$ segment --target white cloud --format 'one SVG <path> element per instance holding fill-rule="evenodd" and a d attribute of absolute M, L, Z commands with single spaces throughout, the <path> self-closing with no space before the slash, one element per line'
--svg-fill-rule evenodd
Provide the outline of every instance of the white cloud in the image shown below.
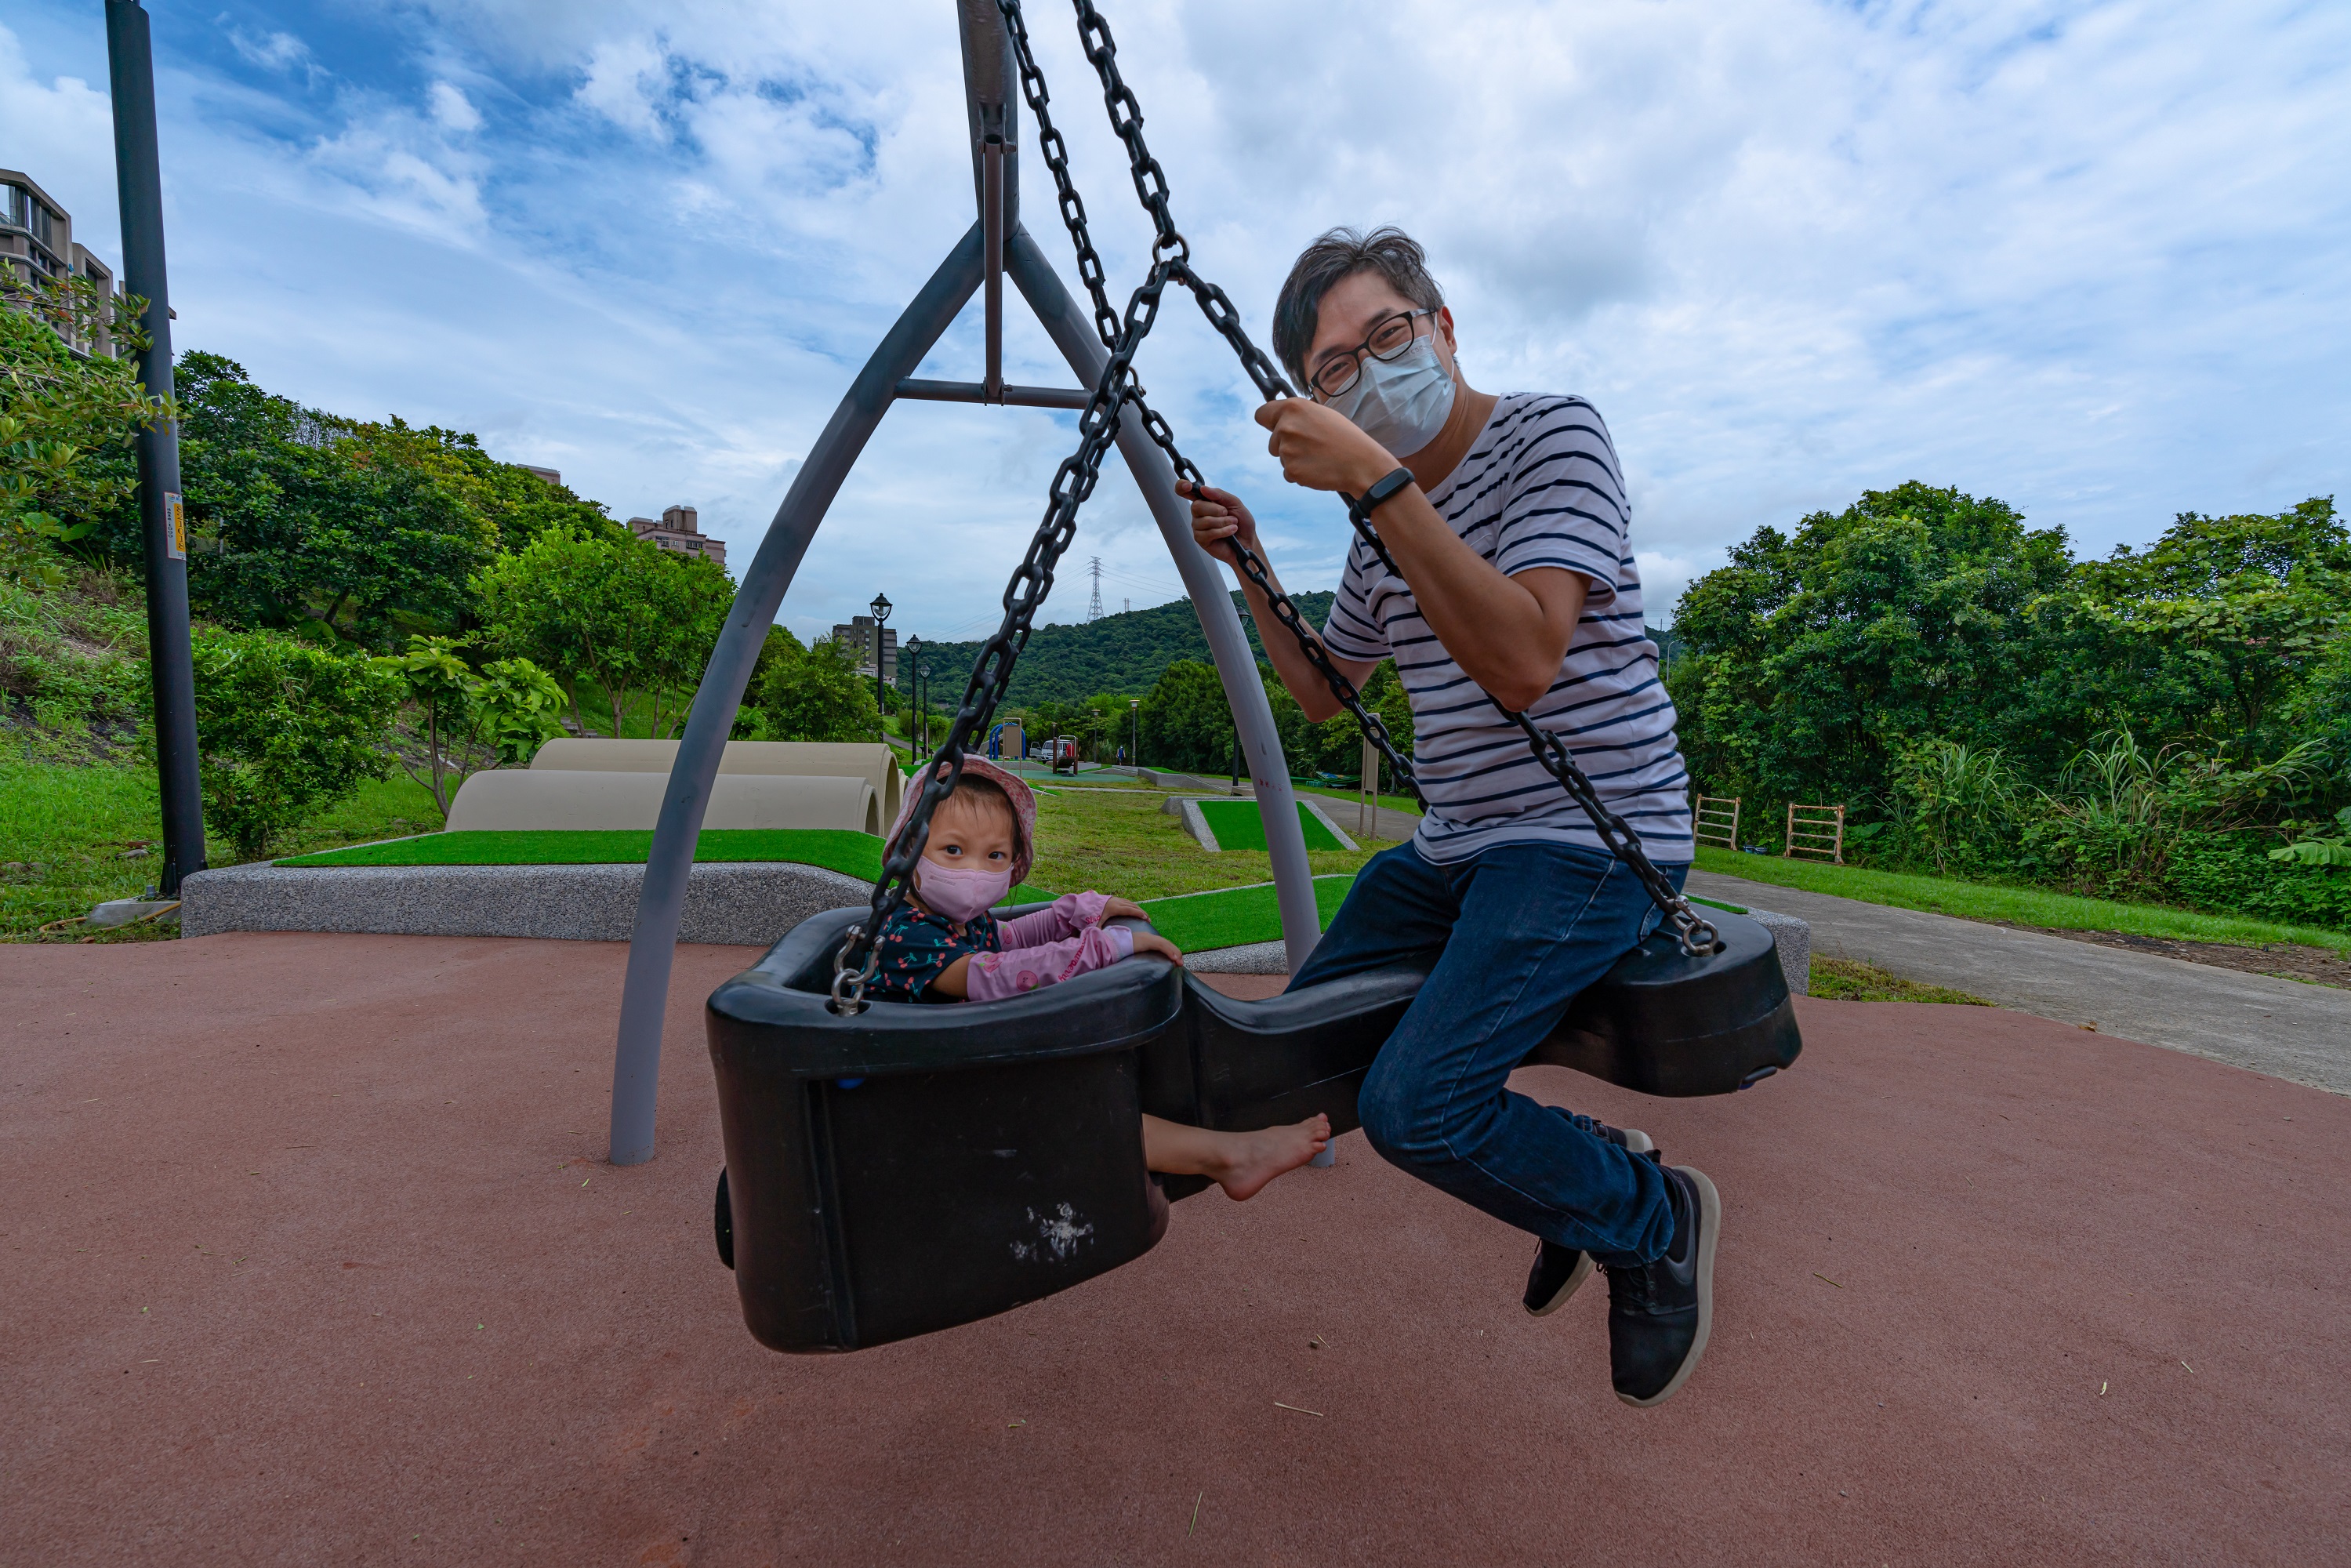
<path fill-rule="evenodd" d="M 283 69 L 309 61 L 310 55 L 308 46 L 293 35 L 281 31 L 257 37 L 240 28 L 231 27 L 226 35 L 236 52 L 248 61 L 269 69 Z"/>
<path fill-rule="evenodd" d="M 445 80 L 434 82 L 429 94 L 430 111 L 433 121 L 444 131 L 458 134 L 469 133 L 479 129 L 483 122 L 482 116 L 458 87 Z"/>

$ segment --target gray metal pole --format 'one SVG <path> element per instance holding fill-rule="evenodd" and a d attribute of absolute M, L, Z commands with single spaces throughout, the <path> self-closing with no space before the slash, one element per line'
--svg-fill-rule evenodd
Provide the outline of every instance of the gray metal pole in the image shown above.
<path fill-rule="evenodd" d="M 913 372 L 982 281 L 983 234 L 977 223 L 960 240 L 886 335 L 810 449 L 747 569 L 698 688 L 662 802 L 638 905 L 622 999 L 612 1094 L 609 1157 L 618 1166 L 643 1163 L 653 1154 L 658 1063 L 673 958 L 696 840 L 723 751 L 752 667 L 809 543 L 858 455 L 891 404 L 896 382 Z"/>
<path fill-rule="evenodd" d="M 1176 494 L 1173 467 L 1144 429 L 1140 415 L 1130 407 L 1123 413 L 1117 444 L 1160 528 L 1207 636 L 1250 772 L 1271 859 L 1288 963 L 1295 975 L 1321 937 L 1319 916 L 1294 795 L 1263 684 L 1219 566 L 1193 541 L 1188 504 Z M 1092 385 L 1108 358 L 1089 318 L 1081 313 L 1025 226 L 1014 228 L 1007 250 L 1007 270 L 1081 382 Z"/>
<path fill-rule="evenodd" d="M 162 897 L 176 897 L 183 878 L 206 866 L 193 695 L 183 510 L 175 425 L 161 422 L 135 437 L 141 522 L 163 853 L 157 885 Z M 141 324 L 152 341 L 141 361 L 141 383 L 151 395 L 168 398 L 173 391 L 172 356 L 149 20 L 137 0 L 108 0 L 105 6 L 122 246 L 122 280 L 125 290 L 148 301 Z"/>

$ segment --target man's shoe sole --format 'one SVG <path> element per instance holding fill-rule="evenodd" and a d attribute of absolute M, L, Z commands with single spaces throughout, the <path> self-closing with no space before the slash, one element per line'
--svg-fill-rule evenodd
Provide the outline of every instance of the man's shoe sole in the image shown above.
<path fill-rule="evenodd" d="M 1596 1265 L 1587 1251 L 1557 1292 L 1542 1307 L 1527 1309 L 1531 1315 L 1540 1318 L 1550 1315 L 1565 1304 L 1594 1272 Z M 1654 1141 L 1642 1129 L 1620 1128 L 1624 1147 L 1627 1153 L 1636 1155 L 1647 1155 L 1655 1150 Z"/>
<path fill-rule="evenodd" d="M 1656 1394 L 1642 1399 L 1617 1394 L 1625 1404 L 1641 1408 L 1656 1407 L 1674 1396 L 1688 1380 L 1701 1358 L 1710 1335 L 1711 1308 L 1711 1277 L 1720 1223 L 1720 1201 L 1716 1188 L 1704 1173 L 1692 1166 L 1675 1167 L 1689 1177 L 1698 1193 L 1700 1236 L 1696 1268 L 1698 1320 L 1693 1343 L 1673 1377 Z"/>

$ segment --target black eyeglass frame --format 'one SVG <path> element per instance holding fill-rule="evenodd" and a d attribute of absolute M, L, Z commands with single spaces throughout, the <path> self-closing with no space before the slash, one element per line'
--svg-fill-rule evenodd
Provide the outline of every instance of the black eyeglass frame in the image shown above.
<path fill-rule="evenodd" d="M 1326 402 L 1348 392 L 1361 376 L 1363 357 L 1367 353 L 1383 362 L 1392 362 L 1407 351 L 1422 337 L 1416 329 L 1390 353 L 1381 354 L 1372 350 L 1371 343 L 1386 326 L 1400 319 L 1415 324 L 1423 316 L 1432 319 L 1432 337 L 1437 308 L 1416 308 L 1387 315 L 1377 321 L 1363 341 L 1348 351 L 1324 360 L 1307 378 L 1310 393 L 1317 402 Z M 1323 376 L 1343 364 L 1352 371 L 1345 382 L 1332 390 L 1322 386 Z"/>

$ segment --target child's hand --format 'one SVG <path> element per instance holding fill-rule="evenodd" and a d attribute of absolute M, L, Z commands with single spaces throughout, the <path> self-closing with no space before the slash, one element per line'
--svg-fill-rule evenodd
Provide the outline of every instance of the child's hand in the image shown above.
<path fill-rule="evenodd" d="M 1115 896 L 1108 896 L 1102 917 L 1104 922 L 1120 918 L 1148 919 L 1144 911 L 1136 902 Z"/>
<path fill-rule="evenodd" d="M 1154 932 L 1137 932 L 1134 935 L 1134 953 L 1137 956 L 1150 954 L 1163 956 L 1180 967 L 1183 961 L 1183 954 L 1172 942 Z"/>

